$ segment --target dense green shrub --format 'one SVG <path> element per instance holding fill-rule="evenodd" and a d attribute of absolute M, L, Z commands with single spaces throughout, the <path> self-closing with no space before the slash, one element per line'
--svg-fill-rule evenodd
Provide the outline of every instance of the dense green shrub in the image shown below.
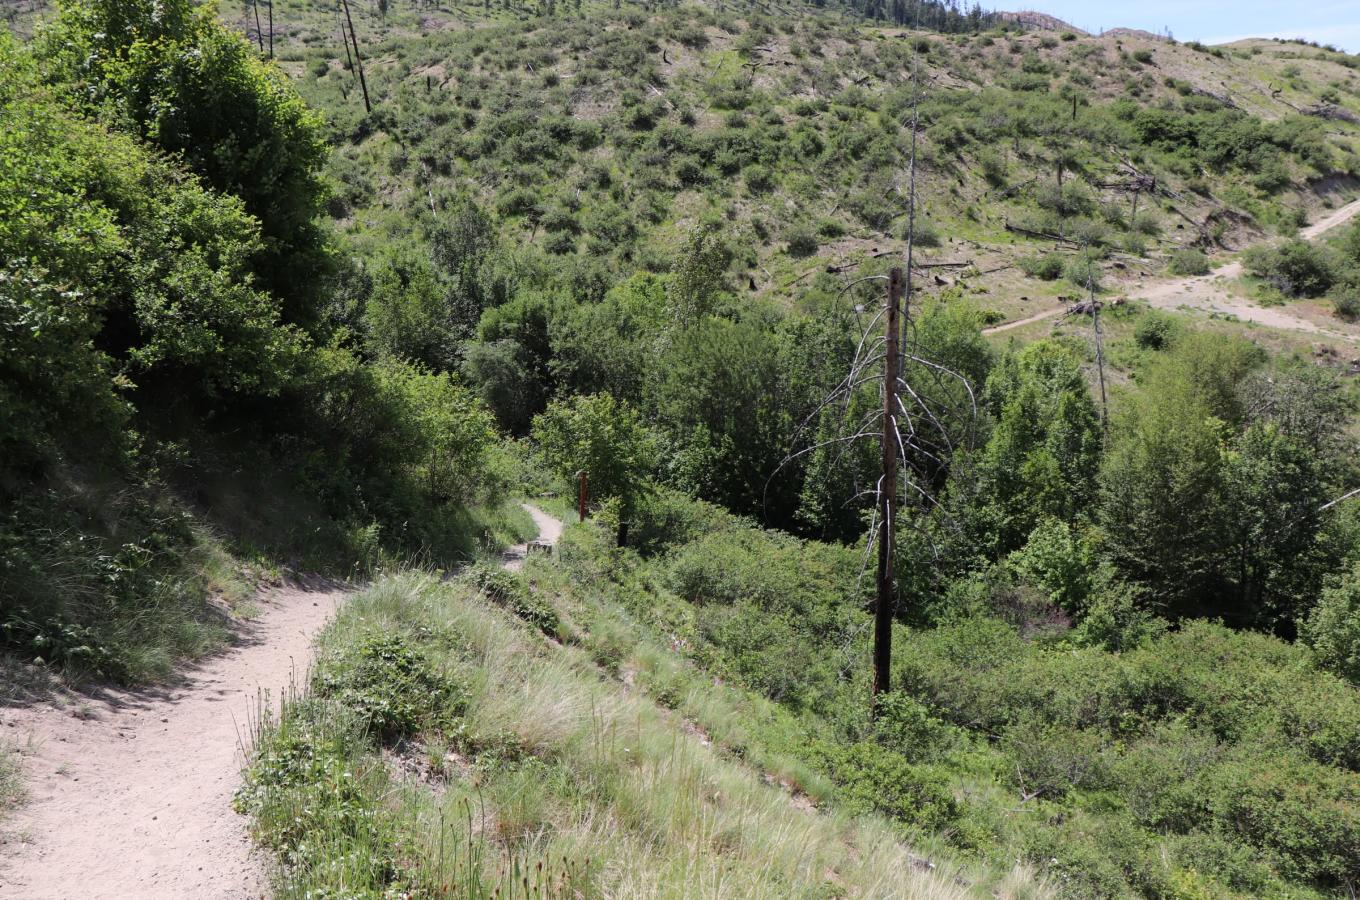
<path fill-rule="evenodd" d="M 848 744 L 820 744 L 811 749 L 812 758 L 840 788 L 838 799 L 850 810 L 860 812 L 877 812 L 908 825 L 933 830 L 949 828 L 959 816 L 959 806 L 949 791 L 947 778 L 929 766 L 911 764 L 901 753 L 871 742 Z"/>
<path fill-rule="evenodd" d="M 313 688 L 318 698 L 334 699 L 356 715 L 375 736 L 384 741 L 413 736 L 421 730 L 446 725 L 452 718 L 461 714 L 466 704 L 466 688 L 448 675 L 435 669 L 423 653 L 400 634 L 374 634 L 347 641 L 319 657 Z"/>
<path fill-rule="evenodd" d="M 1360 317 L 1360 291 L 1353 287 L 1346 286 L 1334 289 L 1332 296 L 1333 310 L 1338 317 L 1348 321 L 1354 321 Z"/>
<path fill-rule="evenodd" d="M 1177 321 L 1171 316 L 1156 310 L 1149 310 L 1140 317 L 1134 333 L 1135 342 L 1142 348 L 1152 350 L 1164 350 L 1173 343 L 1179 329 Z"/>
<path fill-rule="evenodd" d="M 1334 283 L 1335 277 L 1332 260 L 1326 250 L 1296 239 L 1274 247 L 1253 247 L 1244 254 L 1244 264 L 1251 273 L 1264 279 L 1288 297 L 1318 297 L 1326 293 Z"/>
<path fill-rule="evenodd" d="M 1199 276 L 1208 274 L 1210 270 L 1208 257 L 1201 251 L 1194 249 L 1179 249 L 1171 253 L 1168 262 L 1168 270 L 1171 274 L 1181 276 Z"/>
<path fill-rule="evenodd" d="M 1065 267 L 1065 261 L 1063 255 L 1056 253 L 1047 253 L 1042 255 L 1022 257 L 1019 262 L 1019 266 L 1026 275 L 1048 281 L 1054 280 L 1061 276 Z"/>

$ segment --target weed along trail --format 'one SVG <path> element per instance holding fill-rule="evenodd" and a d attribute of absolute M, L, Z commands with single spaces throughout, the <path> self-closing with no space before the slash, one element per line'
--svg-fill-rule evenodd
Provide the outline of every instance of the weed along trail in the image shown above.
<path fill-rule="evenodd" d="M 338 607 L 343 591 L 284 588 L 260 596 L 261 614 L 242 628 L 236 646 L 184 672 L 180 683 L 141 690 L 106 690 L 93 697 L 76 696 L 23 708 L 0 708 L 0 737 L 22 753 L 29 800 L 0 826 L 0 897 L 39 900 L 62 898 L 255 898 L 268 894 L 264 861 L 253 853 L 245 818 L 232 811 L 231 798 L 239 782 L 242 739 L 262 691 L 275 699 L 292 678 L 305 676 L 314 638 Z"/>

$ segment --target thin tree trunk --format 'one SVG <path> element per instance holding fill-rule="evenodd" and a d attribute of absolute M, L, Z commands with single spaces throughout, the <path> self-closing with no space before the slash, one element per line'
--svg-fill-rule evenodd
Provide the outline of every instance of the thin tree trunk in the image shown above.
<path fill-rule="evenodd" d="M 340 29 L 342 41 L 342 45 L 346 54 L 346 59 L 348 67 L 351 71 L 355 70 L 354 64 L 347 33 L 344 18 L 340 18 Z M 337 3 L 337 12 L 340 13 L 340 7 Z"/>
<path fill-rule="evenodd" d="M 258 48 L 260 53 L 264 54 L 263 34 L 260 19 L 258 12 L 258 4 L 257 0 L 252 0 L 252 7 L 254 14 L 255 23 Z"/>
<path fill-rule="evenodd" d="M 362 64 L 362 59 L 347 0 L 342 0 L 353 49 L 355 62 L 364 100 L 366 113 L 371 113 L 371 106 Z"/>
<path fill-rule="evenodd" d="M 892 630 L 895 590 L 893 564 L 894 525 L 897 508 L 898 455 L 901 449 L 897 437 L 897 418 L 896 414 L 899 353 L 899 311 L 903 289 L 903 274 L 901 268 L 892 268 L 889 277 L 885 338 L 884 405 L 882 429 L 882 471 L 879 489 L 879 518 L 873 658 L 873 712 L 877 714 L 878 696 L 890 688 Z"/>

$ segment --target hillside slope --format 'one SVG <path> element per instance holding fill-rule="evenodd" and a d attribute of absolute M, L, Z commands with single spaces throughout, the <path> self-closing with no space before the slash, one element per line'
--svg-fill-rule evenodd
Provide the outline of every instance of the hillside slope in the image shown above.
<path fill-rule="evenodd" d="M 468 579 L 444 584 L 413 574 L 384 579 L 351 600 L 322 639 L 321 658 L 309 692 L 291 700 L 279 721 L 265 723 L 238 805 L 255 816 L 260 840 L 280 852 L 279 896 L 306 896 L 340 890 L 348 895 L 377 896 L 400 892 L 433 897 L 862 897 L 1048 896 L 1023 866 L 997 873 L 918 855 L 880 818 L 815 809 L 716 746 L 689 722 L 600 668 L 571 625 L 515 579 L 489 578 L 480 592 Z"/>
<path fill-rule="evenodd" d="M 342 225 L 360 241 L 403 235 L 462 195 L 498 212 L 504 237 L 570 263 L 578 252 L 609 259 L 615 271 L 667 268 L 689 230 L 711 219 L 731 237 L 734 281 L 764 295 L 795 299 L 816 271 L 902 250 L 912 78 L 920 81 L 924 258 L 973 265 L 941 270 L 951 284 L 1009 314 L 1016 282 L 1002 267 L 1032 248 L 1028 233 L 1061 234 L 1078 248 L 1087 241 L 1126 251 L 1110 274 L 1153 269 L 1176 246 L 1238 247 L 1355 195 L 1360 87 L 1353 58 L 1325 50 L 1265 41 L 1212 49 L 1128 36 L 1095 37 L 1042 33 L 939 35 L 843 24 L 820 18 L 740 18 L 690 8 L 660 15 L 598 15 L 386 37 L 377 21 L 356 25 L 370 42 L 365 73 L 376 113 L 367 120 L 346 60 L 324 32 L 308 31 L 276 51 L 306 97 L 327 112 L 340 150 L 335 162 Z"/>

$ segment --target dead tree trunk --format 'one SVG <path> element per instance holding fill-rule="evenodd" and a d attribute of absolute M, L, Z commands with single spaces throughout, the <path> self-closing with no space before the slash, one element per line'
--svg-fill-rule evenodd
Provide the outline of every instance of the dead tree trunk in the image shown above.
<path fill-rule="evenodd" d="M 901 451 L 897 434 L 897 384 L 899 377 L 900 348 L 899 313 L 903 288 L 903 274 L 901 268 L 892 268 L 889 277 L 885 334 L 886 342 L 884 364 L 884 404 L 882 426 L 882 471 L 879 489 L 879 522 L 873 657 L 873 691 L 875 712 L 879 695 L 889 689 L 891 670 L 891 652 L 895 589 L 893 563 L 894 524 L 897 511 L 898 456 Z"/>
<path fill-rule="evenodd" d="M 347 0 L 342 0 L 351 41 L 353 46 L 354 58 L 363 95 L 366 113 L 371 113 L 371 106 L 363 69 L 361 54 L 357 42 L 357 38 L 353 24 Z"/>
<path fill-rule="evenodd" d="M 344 19 L 340 18 L 340 30 L 343 48 L 346 55 L 347 66 L 351 72 L 355 69 Z M 339 6 L 337 6 L 337 12 L 339 12 Z"/>
<path fill-rule="evenodd" d="M 264 53 L 263 33 L 258 12 L 258 0 L 252 0 L 252 7 L 254 15 L 257 41 L 258 48 L 260 53 Z"/>

